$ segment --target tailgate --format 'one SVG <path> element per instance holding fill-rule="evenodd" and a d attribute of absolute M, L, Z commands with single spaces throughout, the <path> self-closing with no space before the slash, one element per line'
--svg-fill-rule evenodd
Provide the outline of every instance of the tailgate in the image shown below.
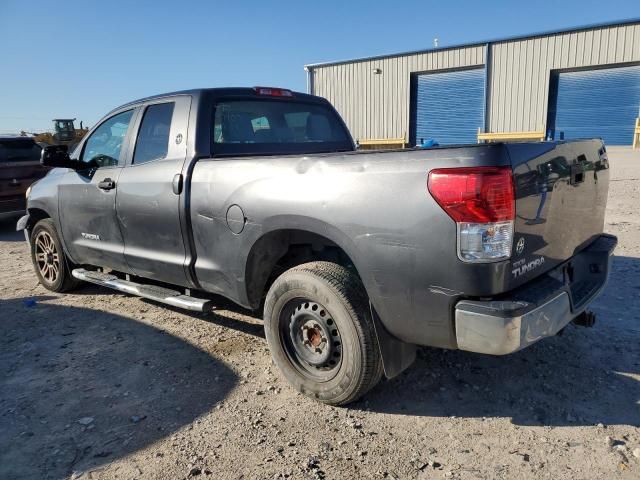
<path fill-rule="evenodd" d="M 521 144 L 506 145 L 513 166 L 516 202 L 516 216 L 514 230 L 510 287 L 516 287 L 538 276 L 570 258 L 594 241 L 603 231 L 609 180 L 609 166 L 606 151 L 600 140 L 584 140 L 559 143 Z"/>

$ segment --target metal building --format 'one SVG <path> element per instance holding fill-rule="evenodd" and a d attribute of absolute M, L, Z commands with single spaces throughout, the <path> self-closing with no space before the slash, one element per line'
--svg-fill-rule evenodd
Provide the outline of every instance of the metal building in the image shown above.
<path fill-rule="evenodd" d="M 431 137 L 442 144 L 473 143 L 480 140 L 601 137 L 609 144 L 632 144 L 637 119 L 640 115 L 640 18 L 622 22 L 595 25 L 491 41 L 305 66 L 309 92 L 326 98 L 332 102 L 345 120 L 355 138 L 361 141 L 418 144 Z"/>

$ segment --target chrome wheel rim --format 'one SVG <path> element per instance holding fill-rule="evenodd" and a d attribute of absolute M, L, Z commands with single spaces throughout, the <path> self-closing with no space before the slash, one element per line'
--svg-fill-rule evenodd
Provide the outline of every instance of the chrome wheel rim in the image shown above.
<path fill-rule="evenodd" d="M 60 274 L 60 255 L 56 247 L 56 245 L 51 235 L 45 231 L 40 231 L 35 238 L 35 259 L 40 273 L 43 279 L 49 283 L 54 283 Z"/>

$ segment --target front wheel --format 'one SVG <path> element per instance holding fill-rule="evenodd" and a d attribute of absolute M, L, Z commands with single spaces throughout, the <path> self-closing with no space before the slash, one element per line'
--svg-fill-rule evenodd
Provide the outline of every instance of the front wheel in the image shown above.
<path fill-rule="evenodd" d="M 300 392 L 316 400 L 333 405 L 343 405 L 356 400 L 376 385 L 383 375 L 382 362 L 366 293 L 358 276 L 342 266 L 328 262 L 311 262 L 291 269 L 280 276 L 271 287 L 266 297 L 264 315 L 266 337 L 275 363 L 290 383 Z"/>
<path fill-rule="evenodd" d="M 64 253 L 55 225 L 51 219 L 43 219 L 36 224 L 33 229 L 30 237 L 31 255 L 34 268 L 40 284 L 49 290 L 56 292 L 63 292 L 71 290 L 79 285 L 79 280 L 75 279 L 71 274 L 73 265 Z"/>

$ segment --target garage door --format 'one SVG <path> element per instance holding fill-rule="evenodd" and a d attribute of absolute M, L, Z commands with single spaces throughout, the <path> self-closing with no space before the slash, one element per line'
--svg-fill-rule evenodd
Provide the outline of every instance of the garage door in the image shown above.
<path fill-rule="evenodd" d="M 477 129 L 483 126 L 484 98 L 484 86 L 485 76 L 484 69 L 467 70 L 417 75 L 415 93 L 415 141 L 418 146 L 423 140 L 434 139 L 442 144 L 477 143 Z"/>
<path fill-rule="evenodd" d="M 609 145 L 628 145 L 632 143 L 634 125 L 640 109 L 640 66 L 630 66 L 586 71 L 561 72 L 554 75 L 551 80 L 548 128 L 554 139 L 568 139 L 601 137 Z"/>

